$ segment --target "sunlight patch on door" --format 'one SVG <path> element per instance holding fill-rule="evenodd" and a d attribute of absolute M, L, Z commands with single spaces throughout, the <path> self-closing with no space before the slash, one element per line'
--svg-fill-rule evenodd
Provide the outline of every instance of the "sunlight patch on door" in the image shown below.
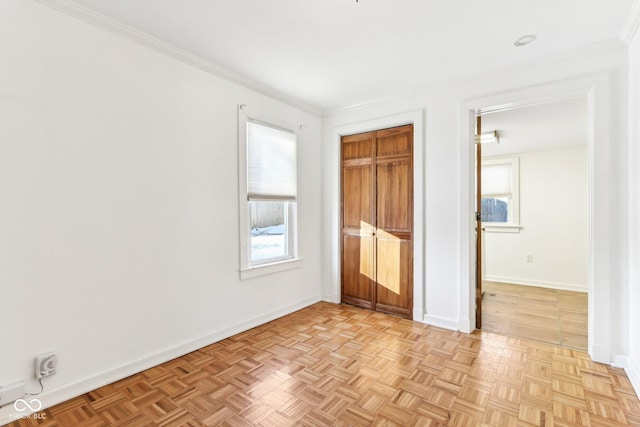
<path fill-rule="evenodd" d="M 397 295 L 400 295 L 401 257 L 401 241 L 398 237 L 379 229 L 376 231 L 377 235 L 377 283 Z"/>
<path fill-rule="evenodd" d="M 372 233 L 373 227 L 369 224 L 363 221 L 360 221 L 360 234 L 361 238 L 360 253 L 360 273 L 371 280 L 375 280 L 375 276 L 373 270 L 371 248 L 372 250 Z"/>
<path fill-rule="evenodd" d="M 400 295 L 401 273 L 401 248 L 402 240 L 392 234 L 376 228 L 361 220 L 360 229 L 361 242 L 360 251 L 360 273 L 370 279 L 397 295 Z M 377 244 L 376 267 L 377 271 L 373 271 L 373 266 L 371 262 L 372 238 L 374 231 L 377 236 L 376 240 Z"/>

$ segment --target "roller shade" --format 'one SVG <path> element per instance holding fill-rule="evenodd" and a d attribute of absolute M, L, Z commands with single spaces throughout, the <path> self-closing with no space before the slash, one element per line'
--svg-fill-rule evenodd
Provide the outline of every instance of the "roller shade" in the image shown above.
<path fill-rule="evenodd" d="M 483 165 L 481 170 L 482 176 L 481 182 L 482 190 L 482 196 L 491 196 L 508 195 L 512 193 L 512 165 L 509 163 L 500 163 L 502 164 L 487 165 Z"/>
<path fill-rule="evenodd" d="M 271 126 L 255 121 L 247 121 L 248 183 L 247 195 L 249 200 L 272 200 L 295 201 L 297 194 L 296 155 L 296 136 L 295 132 L 290 131 Z"/>

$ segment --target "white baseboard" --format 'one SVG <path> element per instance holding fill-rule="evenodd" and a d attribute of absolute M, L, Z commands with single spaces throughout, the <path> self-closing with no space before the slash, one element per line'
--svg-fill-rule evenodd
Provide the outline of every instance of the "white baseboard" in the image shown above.
<path fill-rule="evenodd" d="M 589 349 L 589 355 L 591 356 L 592 360 L 598 363 L 602 363 L 608 365 L 613 363 L 612 359 L 611 352 L 609 348 L 595 345 L 592 345 Z"/>
<path fill-rule="evenodd" d="M 637 365 L 633 359 L 626 357 L 626 363 L 624 367 L 626 373 L 637 395 L 640 399 L 640 366 Z"/>
<path fill-rule="evenodd" d="M 627 365 L 628 361 L 628 357 L 624 355 L 612 355 L 611 360 L 611 366 L 616 368 L 620 368 L 624 369 Z"/>
<path fill-rule="evenodd" d="M 579 292 L 588 292 L 588 285 L 570 284 L 526 279 L 487 275 L 486 274 L 484 280 L 489 281 L 503 283 L 507 283 L 519 285 L 540 287 L 543 288 L 563 290 Z"/>
<path fill-rule="evenodd" d="M 99 373 L 90 378 L 73 383 L 45 392 L 37 396 L 42 405 L 40 411 L 98 388 L 122 379 L 173 359 L 234 335 L 271 321 L 311 305 L 321 300 L 318 296 L 279 309 L 253 318 L 213 333 L 164 350 L 139 360 Z M 11 403 L 0 409 L 0 426 L 15 421 L 22 415 L 29 415 L 28 411 L 18 413 Z"/>
<path fill-rule="evenodd" d="M 322 301 L 332 303 L 339 304 L 341 303 L 341 299 L 339 295 L 337 298 L 334 295 L 325 293 L 325 294 L 322 295 Z"/>
<path fill-rule="evenodd" d="M 612 357 L 611 366 L 624 369 L 634 389 L 637 396 L 640 397 L 640 370 L 633 360 L 629 357 L 625 355 L 614 355 Z"/>
<path fill-rule="evenodd" d="M 471 327 L 471 319 L 467 318 L 461 318 L 458 323 L 458 328 L 460 332 L 467 333 L 472 333 L 474 329 L 474 328 Z"/>
<path fill-rule="evenodd" d="M 450 330 L 457 331 L 459 327 L 458 322 L 454 319 L 447 318 L 428 314 L 424 314 L 423 319 L 422 317 L 422 322 L 433 326 L 439 327 Z"/>

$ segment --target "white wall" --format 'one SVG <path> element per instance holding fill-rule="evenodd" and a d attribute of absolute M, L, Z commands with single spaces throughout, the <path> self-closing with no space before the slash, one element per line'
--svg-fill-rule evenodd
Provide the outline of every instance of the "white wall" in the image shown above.
<path fill-rule="evenodd" d="M 588 155 L 586 147 L 569 149 L 524 153 L 518 154 L 520 165 L 520 233 L 485 232 L 484 272 L 486 280 L 588 292 L 588 215 L 589 211 L 588 194 Z M 525 262 L 525 254 L 533 254 L 533 262 Z"/>
<path fill-rule="evenodd" d="M 321 275 L 324 299 L 330 299 L 336 288 L 337 195 L 336 148 L 332 145 L 334 128 L 412 110 L 426 109 L 426 132 L 421 142 L 425 148 L 424 248 L 424 312 L 457 325 L 464 316 L 459 283 L 464 242 L 460 238 L 460 184 L 469 175 L 460 165 L 460 104 L 466 99 L 601 72 L 608 74 L 613 90 L 610 101 L 612 158 L 608 164 L 619 175 L 610 185 L 613 228 L 610 271 L 611 301 L 605 302 L 614 318 L 626 320 L 629 327 L 611 327 L 611 352 L 628 354 L 636 367 L 640 366 L 639 270 L 638 185 L 640 90 L 640 42 L 637 35 L 631 49 L 631 68 L 627 71 L 626 52 L 580 52 L 500 70 L 368 106 L 332 113 L 323 122 L 322 139 L 319 119 L 30 1 L 6 0 L 0 3 L 0 282 L 3 309 L 0 315 L 0 384 L 33 378 L 33 356 L 54 349 L 60 356 L 59 374 L 45 380 L 44 404 L 50 404 L 319 299 Z M 237 154 L 237 105 L 241 102 L 284 115 L 306 125 L 300 147 L 299 217 L 301 254 L 305 259 L 303 268 L 245 281 L 238 281 Z M 628 221 L 619 221 L 627 202 L 614 186 L 626 176 L 627 145 L 618 120 L 625 115 L 628 71 L 633 102 L 629 122 L 633 149 L 629 168 L 636 178 L 629 180 L 632 209 Z M 627 224 L 636 228 L 630 239 L 630 257 L 626 253 Z M 618 279 L 626 276 L 628 258 L 631 286 Z"/>
<path fill-rule="evenodd" d="M 32 368 L 35 355 L 54 350 L 59 356 L 58 374 L 44 380 L 43 404 L 51 404 L 320 300 L 321 219 L 320 119 L 195 68 L 32 1 L 10 0 L 0 2 L 0 259 L 1 310 L 0 315 L 0 385 L 24 379 L 30 392 L 38 389 Z M 243 103 L 304 125 L 299 145 L 299 249 L 304 261 L 302 268 L 243 281 L 239 281 L 237 104 Z M 8 414 L 0 411 L 0 421 Z"/>
<path fill-rule="evenodd" d="M 640 246 L 640 113 L 640 31 L 636 31 L 635 36 L 629 48 L 630 59 L 629 64 L 629 86 L 630 106 L 628 118 L 629 132 L 629 208 L 629 288 L 628 292 L 629 328 L 629 358 L 627 371 L 634 385 L 636 392 L 640 396 Z"/>
<path fill-rule="evenodd" d="M 472 262 L 468 236 L 473 228 L 470 203 L 460 191 L 465 185 L 472 188 L 472 158 L 462 151 L 470 150 L 471 138 L 461 142 L 462 135 L 470 130 L 461 117 L 462 104 L 467 100 L 524 89 L 530 99 L 541 96 L 538 86 L 556 84 L 560 91 L 569 86 L 577 87 L 593 78 L 608 83 L 611 90 L 597 93 L 598 104 L 595 109 L 599 125 L 596 129 L 595 142 L 601 151 L 603 143 L 611 157 L 598 157 L 596 192 L 609 195 L 605 204 L 598 209 L 596 236 L 603 244 L 598 246 L 598 260 L 606 260 L 605 266 L 596 272 L 596 286 L 607 298 L 597 298 L 598 317 L 608 320 L 597 326 L 596 342 L 599 360 L 610 360 L 611 354 L 626 354 L 628 342 L 628 328 L 609 327 L 609 318 L 626 319 L 628 305 L 622 291 L 626 283 L 619 280 L 626 268 L 625 225 L 618 229 L 611 225 L 625 223 L 626 197 L 620 196 L 619 177 L 626 176 L 626 164 L 621 163 L 626 154 L 626 133 L 620 128 L 619 117 L 626 114 L 626 50 L 595 51 L 588 49 L 545 60 L 494 70 L 464 81 L 457 81 L 417 90 L 412 94 L 333 113 L 326 117 L 323 124 L 323 297 L 329 300 L 339 299 L 339 200 L 336 190 L 339 186 L 338 147 L 335 143 L 336 128 L 418 109 L 426 110 L 425 137 L 415 144 L 424 144 L 425 201 L 423 215 L 425 244 L 422 253 L 424 270 L 423 294 L 423 320 L 439 319 L 439 325 L 453 325 L 462 330 L 470 328 L 472 318 L 468 270 Z M 470 229 L 461 226 L 466 221 Z M 567 80 L 572 84 L 559 84 Z"/>

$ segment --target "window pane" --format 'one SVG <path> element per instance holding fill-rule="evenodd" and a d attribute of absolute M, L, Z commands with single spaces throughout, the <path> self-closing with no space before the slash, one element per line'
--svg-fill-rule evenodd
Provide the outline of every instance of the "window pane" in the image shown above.
<path fill-rule="evenodd" d="M 251 237 L 251 246 L 250 257 L 251 261 L 262 261 L 272 259 L 286 258 L 289 254 L 288 243 L 288 202 L 254 201 L 249 202 Z"/>
<path fill-rule="evenodd" d="M 509 197 L 496 197 L 494 198 L 481 198 L 481 221 L 484 223 L 507 223 L 509 216 Z"/>

